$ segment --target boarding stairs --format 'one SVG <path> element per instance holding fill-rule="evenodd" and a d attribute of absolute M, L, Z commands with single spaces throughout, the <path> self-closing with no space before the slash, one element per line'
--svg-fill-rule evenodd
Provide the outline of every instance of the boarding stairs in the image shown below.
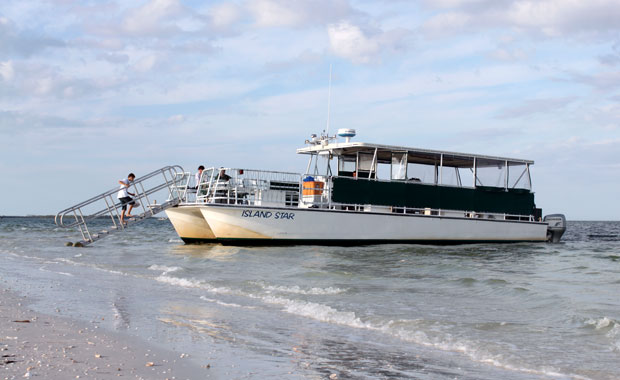
<path fill-rule="evenodd" d="M 137 201 L 132 212 L 133 218 L 125 218 L 125 224 L 121 223 L 122 204 L 117 197 L 119 186 L 61 211 L 55 216 L 55 222 L 59 227 L 79 229 L 83 240 L 66 245 L 85 246 L 105 237 L 124 230 L 162 211 L 175 206 L 184 201 L 187 195 L 190 173 L 184 172 L 182 167 L 175 165 L 163 167 L 134 180 L 128 191 L 135 194 L 132 200 Z M 156 203 L 156 197 L 167 198 L 163 203 Z M 104 221 L 111 218 L 112 225 Z M 98 232 L 90 232 L 94 229 Z"/>

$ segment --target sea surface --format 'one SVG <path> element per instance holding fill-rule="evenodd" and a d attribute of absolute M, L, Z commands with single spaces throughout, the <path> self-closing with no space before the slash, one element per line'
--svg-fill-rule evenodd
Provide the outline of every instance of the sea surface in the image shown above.
<path fill-rule="evenodd" d="M 620 222 L 570 222 L 562 243 L 483 244 L 450 246 L 386 245 L 355 247 L 294 246 L 286 247 L 236 247 L 182 244 L 167 219 L 152 219 L 84 248 L 64 247 L 65 242 L 78 240 L 78 232 L 57 228 L 51 218 L 5 218 L 0 219 L 0 284 L 32 299 L 30 307 L 40 312 L 74 318 L 99 328 L 125 333 L 179 353 L 200 365 L 209 365 L 212 378 L 235 379 L 273 378 L 290 379 L 479 379 L 620 379 Z"/>

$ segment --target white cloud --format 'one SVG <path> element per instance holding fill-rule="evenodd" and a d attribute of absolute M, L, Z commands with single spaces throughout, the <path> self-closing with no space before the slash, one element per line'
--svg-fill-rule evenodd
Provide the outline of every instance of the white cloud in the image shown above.
<path fill-rule="evenodd" d="M 160 38 L 170 38 L 175 36 L 179 33 L 191 33 L 200 31 L 204 29 L 206 25 L 206 18 L 189 8 L 183 6 L 180 0 L 151 0 L 142 6 L 130 10 L 126 12 L 122 25 L 123 31 L 131 35 L 138 36 L 152 36 Z"/>
<path fill-rule="evenodd" d="M 212 28 L 218 30 L 225 30 L 229 28 L 242 19 L 242 9 L 237 5 L 233 3 L 224 3 L 215 5 L 209 10 L 210 23 Z"/>
<path fill-rule="evenodd" d="M 181 11 L 181 6 L 178 0 L 151 0 L 142 6 L 134 9 L 127 14 L 123 22 L 124 30 L 130 33 L 139 35 L 148 34 L 157 34 L 170 27 L 169 21 L 179 15 Z"/>
<path fill-rule="evenodd" d="M 169 117 L 168 120 L 171 123 L 182 123 L 186 121 L 186 117 L 185 116 L 181 114 L 177 114 Z"/>
<path fill-rule="evenodd" d="M 263 27 L 298 27 L 316 25 L 320 25 L 344 19 L 356 14 L 349 4 L 347 0 L 253 0 L 247 2 L 247 7 L 254 17 L 258 26 Z"/>
<path fill-rule="evenodd" d="M 339 24 L 328 26 L 328 32 L 331 49 L 336 55 L 349 59 L 356 63 L 367 63 L 374 59 L 380 50 L 379 42 L 375 39 L 371 37 L 367 37 L 363 31 L 357 26 L 347 22 L 343 22 Z"/>
<path fill-rule="evenodd" d="M 32 32 L 27 33 L 19 29 L 12 20 L 4 17 L 0 17 L 0 58 L 7 57 L 29 57 L 42 52 L 49 48 L 56 47 L 62 47 L 66 44 L 61 40 L 39 35 Z"/>
<path fill-rule="evenodd" d="M 132 66 L 132 68 L 138 72 L 145 72 L 149 71 L 156 65 L 157 61 L 157 57 L 153 54 L 147 54 L 136 61 Z"/>
<path fill-rule="evenodd" d="M 409 32 L 404 29 L 396 29 L 386 32 L 380 30 L 371 32 L 363 29 L 349 22 L 344 21 L 337 24 L 329 25 L 327 29 L 331 51 L 340 57 L 348 59 L 355 63 L 368 63 L 380 60 L 380 54 L 385 51 L 396 50 L 406 47 L 406 42 Z"/>
<path fill-rule="evenodd" d="M 620 29 L 620 8 L 616 0 L 590 0 L 586 1 L 580 0 L 523 0 L 514 2 L 508 12 L 508 20 L 512 21 L 516 26 L 528 28 L 536 28 L 548 35 L 554 36 L 567 33 L 587 31 L 603 33 Z"/>
<path fill-rule="evenodd" d="M 438 36 L 451 34 L 458 30 L 461 30 L 465 27 L 470 25 L 472 21 L 472 16 L 462 12 L 449 12 L 445 13 L 441 13 L 431 18 L 425 22 L 422 28 L 424 32 L 431 35 Z"/>
<path fill-rule="evenodd" d="M 518 30 L 537 33 L 552 37 L 580 34 L 598 36 L 605 36 L 612 32 L 620 31 L 620 7 L 617 0 L 510 0 L 500 1 L 478 0 L 441 0 L 437 2 L 426 1 L 427 6 L 441 10 L 423 24 L 423 30 L 432 35 L 443 35 L 455 33 L 461 33 L 465 30 L 484 30 L 489 27 L 514 28 Z"/>
<path fill-rule="evenodd" d="M 14 77 L 15 74 L 13 66 L 13 62 L 9 60 L 9 61 L 4 62 L 0 62 L 0 77 L 2 77 L 3 81 L 7 82 L 11 81 Z"/>
<path fill-rule="evenodd" d="M 548 113 L 563 108 L 577 99 L 574 97 L 562 97 L 560 98 L 534 99 L 527 100 L 517 106 L 504 109 L 500 111 L 499 118 L 516 118 L 541 113 Z"/>
<path fill-rule="evenodd" d="M 517 48 L 499 47 L 490 54 L 491 57 L 498 60 L 511 62 L 525 60 L 528 56 L 526 52 L 523 49 Z"/>

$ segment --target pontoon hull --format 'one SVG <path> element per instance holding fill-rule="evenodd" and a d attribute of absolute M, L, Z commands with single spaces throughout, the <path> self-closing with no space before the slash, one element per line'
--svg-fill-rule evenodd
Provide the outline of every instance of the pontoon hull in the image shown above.
<path fill-rule="evenodd" d="M 413 243 L 455 244 L 462 243 L 495 242 L 547 241 L 547 224 L 538 222 L 499 220 L 423 215 L 410 215 L 391 213 L 357 212 L 320 209 L 254 207 L 210 204 L 197 206 L 210 227 L 218 242 L 226 244 L 335 244 L 340 245 L 408 242 Z"/>
<path fill-rule="evenodd" d="M 198 206 L 181 206 L 170 208 L 165 211 L 169 219 L 179 236 L 185 243 L 200 242 L 215 242 L 216 238 L 212 230 L 200 211 Z"/>

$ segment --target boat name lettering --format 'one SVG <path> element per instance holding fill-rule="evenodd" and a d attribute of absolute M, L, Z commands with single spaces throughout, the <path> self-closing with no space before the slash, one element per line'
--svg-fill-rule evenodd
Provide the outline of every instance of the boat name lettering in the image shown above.
<path fill-rule="evenodd" d="M 261 218 L 270 219 L 268 218 L 279 219 L 294 220 L 295 213 L 289 212 L 276 212 L 274 213 L 270 211 L 263 211 L 255 210 L 257 211 L 249 210 L 242 210 L 241 216 L 247 218 Z"/>

